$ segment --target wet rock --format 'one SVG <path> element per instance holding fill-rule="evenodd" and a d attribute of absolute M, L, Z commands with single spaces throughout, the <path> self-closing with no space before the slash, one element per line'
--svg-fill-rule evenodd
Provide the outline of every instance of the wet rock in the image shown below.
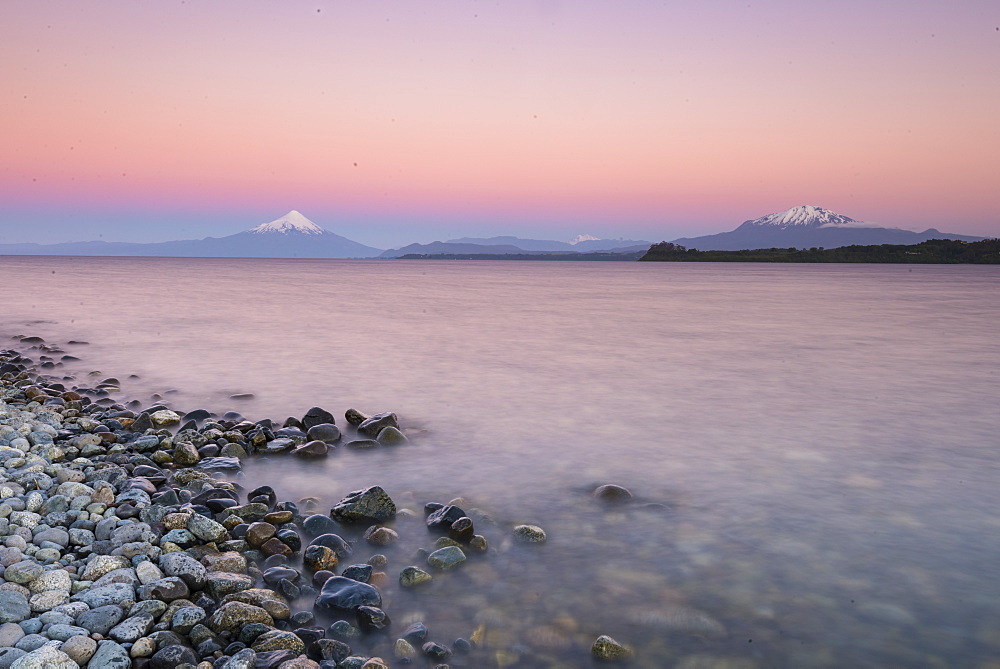
<path fill-rule="evenodd" d="M 474 528 L 473 521 L 466 515 L 455 520 L 451 525 L 448 536 L 452 539 L 463 543 L 467 543 L 474 537 Z"/>
<path fill-rule="evenodd" d="M 266 555 L 281 555 L 287 557 L 294 555 L 292 549 L 276 537 L 273 537 L 260 546 L 261 551 Z"/>
<path fill-rule="evenodd" d="M 431 581 L 433 577 L 429 573 L 415 566 L 406 566 L 400 573 L 399 578 L 399 582 L 402 587 L 414 587 Z"/>
<path fill-rule="evenodd" d="M 328 516 L 320 514 L 314 514 L 306 517 L 303 522 L 303 528 L 309 535 L 319 535 L 336 532 L 340 527 Z"/>
<path fill-rule="evenodd" d="M 423 653 L 435 661 L 442 662 L 450 657 L 452 654 L 451 650 L 445 646 L 436 642 L 430 641 L 423 644 L 421 648 Z"/>
<path fill-rule="evenodd" d="M 344 610 L 351 610 L 361 606 L 381 606 L 381 597 L 377 589 L 369 585 L 339 576 L 335 576 L 325 582 L 315 602 L 315 606 L 321 609 Z"/>
<path fill-rule="evenodd" d="M 374 415 L 365 420 L 357 426 L 358 433 L 370 438 L 376 438 L 383 429 L 387 427 L 399 427 L 396 414 L 389 412 L 385 412 Z"/>
<path fill-rule="evenodd" d="M 324 424 L 333 424 L 335 421 L 334 416 L 329 412 L 319 407 L 311 407 L 306 413 L 300 422 L 307 430 L 317 425 Z"/>
<path fill-rule="evenodd" d="M 312 440 L 318 440 L 328 444 L 334 443 L 340 440 L 342 436 L 339 428 L 331 422 L 329 423 L 323 423 L 315 425 L 309 428 L 307 432 L 307 439 Z"/>
<path fill-rule="evenodd" d="M 629 659 L 633 654 L 632 650 L 616 641 L 612 637 L 605 635 L 601 635 L 594 642 L 591 649 L 591 653 L 596 659 L 604 661 L 619 661 Z"/>
<path fill-rule="evenodd" d="M 363 537 L 369 544 L 381 547 L 388 546 L 395 543 L 398 539 L 398 533 L 389 528 L 381 526 L 371 526 L 365 532 Z"/>
<path fill-rule="evenodd" d="M 513 533 L 515 539 L 523 543 L 543 543 L 547 540 L 547 536 L 544 530 L 540 527 L 533 525 L 525 525 L 514 526 Z"/>
<path fill-rule="evenodd" d="M 407 438 L 397 427 L 387 426 L 379 432 L 376 439 L 378 443 L 384 446 L 395 446 L 402 445 L 408 442 Z"/>
<path fill-rule="evenodd" d="M 310 458 L 327 457 L 329 448 L 326 442 L 318 440 L 312 440 L 294 449 L 291 454 L 305 458 Z"/>
<path fill-rule="evenodd" d="M 356 427 L 363 423 L 368 417 L 356 409 L 350 408 L 345 413 L 345 420 L 351 425 Z"/>
<path fill-rule="evenodd" d="M 467 515 L 460 507 L 452 505 L 448 505 L 433 510 L 427 517 L 425 522 L 428 528 L 434 530 L 446 531 L 450 529 L 453 522 Z"/>
<path fill-rule="evenodd" d="M 374 486 L 366 489 L 352 492 L 331 509 L 331 516 L 343 522 L 369 522 L 380 523 L 392 519 L 396 513 L 396 505 L 386 492 L 379 486 Z"/>
<path fill-rule="evenodd" d="M 333 639 L 322 638 L 315 641 L 307 647 L 308 656 L 317 661 L 330 661 L 339 663 L 351 655 L 352 651 L 351 647 L 347 644 L 341 641 Z"/>
<path fill-rule="evenodd" d="M 613 484 L 607 484 L 597 487 L 593 492 L 594 498 L 604 502 L 616 504 L 630 501 L 633 497 L 631 492 L 625 487 Z"/>
<path fill-rule="evenodd" d="M 391 620 L 384 610 L 375 606 L 361 606 L 356 609 L 356 615 L 359 628 L 364 632 L 369 633 L 386 629 L 391 624 Z"/>
<path fill-rule="evenodd" d="M 326 570 L 331 570 L 337 566 L 338 562 L 338 557 L 335 551 L 325 546 L 312 544 L 307 547 L 303 557 L 303 563 L 305 567 L 313 571 Z"/>
<path fill-rule="evenodd" d="M 218 600 L 230 594 L 235 593 L 252 588 L 254 584 L 254 580 L 250 576 L 242 574 L 233 574 L 225 572 L 209 572 L 206 578 L 206 582 L 204 588 L 208 594 Z"/>
<path fill-rule="evenodd" d="M 366 564 L 355 564 L 347 567 L 342 571 L 342 577 L 347 578 L 364 583 L 368 583 L 371 578 L 373 571 L 373 566 Z"/>
<path fill-rule="evenodd" d="M 269 523 L 261 521 L 252 523 L 247 529 L 245 539 L 252 547 L 259 547 L 277 534 L 277 528 Z"/>
<path fill-rule="evenodd" d="M 361 439 L 359 440 L 354 440 L 350 441 L 345 445 L 349 448 L 356 450 L 363 450 L 380 447 L 378 440 L 368 439 Z"/>
<path fill-rule="evenodd" d="M 464 553 L 458 546 L 450 546 L 436 550 L 427 557 L 427 563 L 432 567 L 445 571 L 452 570 L 467 559 Z"/>

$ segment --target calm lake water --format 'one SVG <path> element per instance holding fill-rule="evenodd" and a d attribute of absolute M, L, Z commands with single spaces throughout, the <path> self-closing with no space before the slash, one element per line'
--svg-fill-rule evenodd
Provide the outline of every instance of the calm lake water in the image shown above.
<path fill-rule="evenodd" d="M 402 506 L 420 512 L 424 503 L 460 497 L 480 514 L 477 527 L 493 549 L 416 593 L 386 586 L 386 607 L 398 628 L 421 617 L 443 643 L 480 629 L 481 644 L 466 666 L 589 667 L 589 644 L 602 633 L 634 647 L 638 667 L 997 667 L 1000 653 L 1000 267 L 72 258 L 0 258 L 3 301 L 0 335 L 37 334 L 56 344 L 77 338 L 91 343 L 66 349 L 83 360 L 60 370 L 83 378 L 91 369 L 122 378 L 127 398 L 161 394 L 177 409 L 238 410 L 250 419 L 301 416 L 310 406 L 396 412 L 412 443 L 392 450 L 335 453 L 319 466 L 278 457 L 247 463 L 244 484 L 271 483 L 285 500 L 314 496 L 322 512 L 351 490 L 378 483 Z M 400 548 L 388 550 L 390 579 L 432 540 L 419 518 L 399 518 Z M 591 500 L 590 492 L 601 483 L 623 484 L 637 496 L 634 504 L 610 509 Z M 511 545 L 510 528 L 524 521 L 544 527 L 550 539 L 543 547 Z M 254 393 L 252 400 L 229 400 L 233 393 Z M 360 560 L 377 551 L 359 544 Z"/>

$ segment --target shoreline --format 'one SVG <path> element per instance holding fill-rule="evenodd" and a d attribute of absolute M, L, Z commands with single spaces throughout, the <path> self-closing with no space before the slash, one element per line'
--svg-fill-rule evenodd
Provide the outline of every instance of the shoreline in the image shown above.
<path fill-rule="evenodd" d="M 404 592 L 425 592 L 430 581 L 448 579 L 450 570 L 491 558 L 493 541 L 516 545 L 529 554 L 546 539 L 543 529 L 525 524 L 506 530 L 490 523 L 487 537 L 476 529 L 484 520 L 458 506 L 462 500 L 428 502 L 423 509 L 399 508 L 379 485 L 352 493 L 325 514 L 279 498 L 268 484 L 249 491 L 226 475 L 242 472 L 241 462 L 258 454 L 323 459 L 333 448 L 398 448 L 408 441 L 394 414 L 363 415 L 350 408 L 340 420 L 318 406 L 279 427 L 270 420 L 250 422 L 234 411 L 215 418 L 203 408 L 183 415 L 163 405 L 140 408 L 137 401 L 115 402 L 116 378 L 106 378 L 88 389 L 46 376 L 55 366 L 51 357 L 65 352 L 36 337 L 17 337 L 30 351 L 0 351 L 0 525 L 4 540 L 0 594 L 6 612 L 0 629 L 0 660 L 4 665 L 52 662 L 59 666 L 170 667 L 186 663 L 201 669 L 251 667 L 386 667 L 400 663 L 422 666 L 482 666 L 515 659 L 516 653 L 487 647 L 487 626 L 469 621 L 467 635 L 448 640 L 433 637 L 434 620 L 417 620 L 396 604 Z M 415 517 L 427 524 L 426 540 L 406 549 L 411 561 L 386 558 L 401 549 L 393 520 Z M 583 643 L 573 653 L 576 659 L 626 660 L 632 651 L 602 634 L 588 650 Z"/>

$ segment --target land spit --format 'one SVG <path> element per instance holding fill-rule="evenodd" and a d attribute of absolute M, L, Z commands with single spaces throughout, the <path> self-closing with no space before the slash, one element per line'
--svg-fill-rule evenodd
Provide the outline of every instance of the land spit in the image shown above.
<path fill-rule="evenodd" d="M 399 508 L 387 491 L 376 485 L 350 493 L 327 513 L 316 513 L 309 501 L 282 501 L 267 484 L 246 492 L 239 482 L 242 460 L 261 455 L 321 459 L 340 446 L 358 449 L 404 447 L 409 439 L 391 411 L 370 416 L 347 409 L 343 431 L 332 414 L 318 406 L 279 425 L 269 420 L 249 421 L 234 411 L 218 416 L 202 409 L 181 413 L 168 406 L 115 401 L 119 380 L 108 377 L 87 388 L 46 374 L 58 366 L 55 356 L 65 352 L 35 337 L 21 336 L 19 350 L 0 351 L 0 623 L 0 667 L 195 667 L 199 669 L 427 666 L 561 666 L 521 657 L 516 646 L 498 649 L 488 645 L 489 624 L 470 621 L 467 637 L 436 639 L 433 621 L 394 611 L 379 590 L 396 580 L 400 589 L 417 591 L 470 561 L 491 559 L 491 540 L 530 546 L 545 543 L 545 530 L 532 524 L 503 528 L 458 500 L 426 503 L 421 514 L 429 532 L 426 546 L 412 546 L 410 564 L 392 564 L 378 549 L 396 545 L 400 537 L 391 526 L 397 518 L 421 516 L 420 509 Z M 576 667 L 582 653 L 603 661 L 628 661 L 632 651 L 604 634 L 564 665 Z"/>

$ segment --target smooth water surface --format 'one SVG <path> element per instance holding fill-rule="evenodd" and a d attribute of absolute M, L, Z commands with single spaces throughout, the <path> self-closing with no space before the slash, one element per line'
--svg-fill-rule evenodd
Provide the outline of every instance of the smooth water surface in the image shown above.
<path fill-rule="evenodd" d="M 987 666 L 1000 660 L 1000 412 L 1000 268 L 966 266 L 920 266 L 50 258 L 0 258 L 4 290 L 2 335 L 37 334 L 56 344 L 75 339 L 91 342 L 69 351 L 83 360 L 60 371 L 120 376 L 127 394 L 147 402 L 155 391 L 179 409 L 238 410 L 251 419 L 300 416 L 313 404 L 332 410 L 396 411 L 412 442 L 394 450 L 356 452 L 341 449 L 319 466 L 277 457 L 248 463 L 245 484 L 271 483 L 285 499 L 314 496 L 323 512 L 350 490 L 378 483 L 408 509 L 460 497 L 495 522 L 477 522 L 496 553 L 446 575 L 420 594 L 387 587 L 388 610 L 436 621 L 443 642 L 484 629 L 479 658 L 493 666 L 587 666 L 592 639 L 603 632 L 636 648 L 635 667 Z M 632 505 L 610 509 L 591 500 L 590 492 L 600 483 L 624 484 L 637 496 Z M 523 521 L 544 526 L 550 540 L 541 548 L 510 545 L 510 527 Z M 418 517 L 395 523 L 405 542 L 431 544 Z M 389 550 L 389 574 L 412 562 L 412 554 Z M 229 400 L 233 393 L 254 393 L 252 401 Z"/>

